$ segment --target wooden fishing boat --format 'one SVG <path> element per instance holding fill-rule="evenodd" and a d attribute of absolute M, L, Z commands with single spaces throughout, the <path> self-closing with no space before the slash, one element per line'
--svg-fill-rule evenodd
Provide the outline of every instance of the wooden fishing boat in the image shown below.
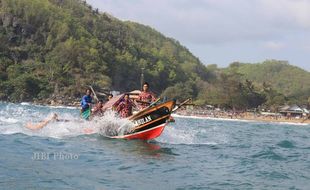
<path fill-rule="evenodd" d="M 117 139 L 133 139 L 150 140 L 156 138 L 161 135 L 166 125 L 170 122 L 174 122 L 174 120 L 171 116 L 172 112 L 174 112 L 183 106 L 187 104 L 192 99 L 188 99 L 178 105 L 174 100 L 167 101 L 162 103 L 158 103 L 159 99 L 154 102 L 148 107 L 140 111 L 128 118 L 133 124 L 134 128 L 128 132 L 123 133 L 125 134 L 120 135 L 116 132 L 106 137 Z M 105 104 L 102 109 L 105 110 L 114 109 L 121 102 L 124 97 L 124 93 L 114 97 Z M 140 91 L 138 93 L 134 91 L 130 93 L 130 99 L 137 101 L 137 95 Z"/>
<path fill-rule="evenodd" d="M 132 130 L 126 134 L 118 136 L 109 136 L 109 138 L 122 139 L 135 139 L 148 140 L 153 139 L 161 135 L 165 127 L 168 123 L 170 116 L 175 105 L 175 101 L 165 101 L 167 102 L 156 104 L 158 105 L 152 105 L 142 110 L 128 118 L 134 125 L 134 126 L 133 130 Z"/>

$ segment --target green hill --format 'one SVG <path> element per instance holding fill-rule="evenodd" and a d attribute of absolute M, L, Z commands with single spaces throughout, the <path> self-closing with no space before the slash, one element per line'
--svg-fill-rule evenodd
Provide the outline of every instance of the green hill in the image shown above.
<path fill-rule="evenodd" d="M 140 88 L 140 74 L 143 69 L 145 80 L 149 82 L 153 91 L 160 95 L 181 100 L 190 97 L 198 104 L 212 104 L 221 107 L 243 109 L 261 106 L 277 106 L 286 103 L 305 103 L 310 97 L 310 83 L 309 72 L 280 61 L 268 61 L 258 64 L 233 63 L 228 68 L 220 69 L 215 65 L 204 66 L 189 50 L 174 39 L 166 37 L 151 27 L 128 21 L 124 22 L 105 13 L 100 13 L 82 0 L 0 0 L 0 100 L 17 102 L 24 101 L 42 100 L 54 97 L 62 97 L 60 99 L 79 98 L 87 85 L 91 85 L 96 88 L 101 88 L 112 90 L 127 91 Z"/>
<path fill-rule="evenodd" d="M 238 68 L 238 72 L 242 74 L 244 79 L 248 79 L 256 82 L 261 84 L 266 83 L 285 95 L 290 96 L 294 95 L 301 92 L 308 92 L 309 96 L 310 88 L 310 73 L 302 69 L 295 66 L 289 65 L 286 61 L 268 60 L 262 63 L 252 64 L 241 64 Z"/>
<path fill-rule="evenodd" d="M 229 67 L 222 69 L 218 71 L 227 75 L 233 75 L 235 80 L 240 82 L 244 85 L 250 84 L 255 88 L 257 93 L 261 94 L 265 99 L 264 104 L 268 106 L 277 105 L 282 105 L 287 103 L 292 104 L 296 104 L 303 105 L 307 104 L 310 96 L 310 73 L 302 69 L 295 66 L 290 65 L 287 61 L 271 60 L 267 60 L 263 62 L 254 64 L 248 63 L 233 62 Z"/>
<path fill-rule="evenodd" d="M 208 78 L 205 66 L 184 47 L 174 40 L 166 37 L 149 27 L 131 22 L 123 22 L 105 13 L 101 14 L 83 1 L 77 0 L 0 0 L 0 47 L 1 51 L 0 58 L 1 65 L 0 70 L 0 87 L 5 90 L 0 92 L 0 99 L 15 101 L 25 101 L 35 98 L 46 98 L 52 95 L 58 95 L 78 97 L 85 86 L 91 85 L 103 88 L 125 91 L 140 88 L 140 79 L 141 69 L 144 68 L 145 80 L 150 81 L 154 91 L 159 93 L 171 85 Z"/>

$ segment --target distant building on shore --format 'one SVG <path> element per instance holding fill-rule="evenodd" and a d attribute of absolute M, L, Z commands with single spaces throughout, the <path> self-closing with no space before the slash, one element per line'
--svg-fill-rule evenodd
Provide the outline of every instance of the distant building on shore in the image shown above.
<path fill-rule="evenodd" d="M 285 116 L 290 117 L 307 117 L 309 114 L 309 110 L 305 109 L 307 108 L 302 108 L 296 105 L 291 105 L 293 106 L 284 106 L 281 108 L 280 109 L 280 113 Z"/>

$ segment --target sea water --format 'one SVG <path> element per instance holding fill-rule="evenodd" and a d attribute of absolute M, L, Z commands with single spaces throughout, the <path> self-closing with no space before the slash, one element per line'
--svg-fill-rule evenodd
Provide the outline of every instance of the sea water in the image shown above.
<path fill-rule="evenodd" d="M 105 129 L 110 125 L 119 132 L 131 126 L 129 122 L 110 115 L 98 121 L 84 121 L 79 119 L 79 110 L 75 108 L 38 106 L 27 103 L 18 104 L 6 103 L 0 103 L 0 189 L 163 189 L 310 189 L 310 125 L 299 125 L 241 121 L 175 117 L 176 122 L 168 125 L 160 137 L 148 142 L 137 140 L 118 140 L 105 137 Z M 27 122 L 37 123 L 53 113 L 57 113 L 60 119 L 64 119 L 69 121 L 51 123 L 41 130 L 32 131 L 24 127 Z M 85 134 L 85 129 L 93 128 L 92 134 Z"/>

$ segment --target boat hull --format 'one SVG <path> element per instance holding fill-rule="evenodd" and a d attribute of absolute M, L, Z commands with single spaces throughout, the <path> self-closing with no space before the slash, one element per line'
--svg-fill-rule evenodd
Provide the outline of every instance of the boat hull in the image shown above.
<path fill-rule="evenodd" d="M 163 131 L 166 125 L 167 124 L 163 124 L 143 131 L 130 134 L 121 136 L 114 136 L 110 138 L 119 139 L 124 139 L 131 140 L 135 139 L 146 140 L 150 140 L 159 137 Z"/>
<path fill-rule="evenodd" d="M 124 135 L 114 136 L 109 136 L 110 138 L 121 139 L 133 139 L 150 140 L 156 138 L 161 135 L 164 129 L 168 122 L 173 108 L 176 102 L 172 101 L 167 101 L 167 102 L 156 105 L 152 107 L 147 108 L 130 117 L 129 120 L 133 123 L 135 127 L 133 129 L 130 133 Z"/>

